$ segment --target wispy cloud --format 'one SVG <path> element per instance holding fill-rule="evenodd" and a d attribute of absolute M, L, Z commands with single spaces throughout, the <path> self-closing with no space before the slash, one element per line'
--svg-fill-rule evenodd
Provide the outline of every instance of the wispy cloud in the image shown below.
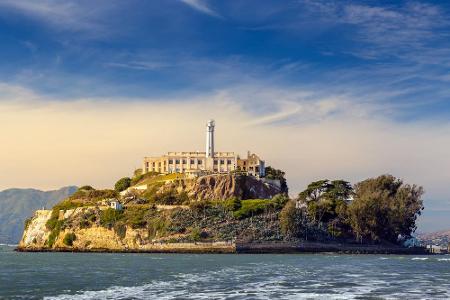
<path fill-rule="evenodd" d="M 213 17 L 222 18 L 222 16 L 212 9 L 207 5 L 206 0 L 179 0 L 194 9 L 200 12 L 208 15 Z"/>
<path fill-rule="evenodd" d="M 150 71 L 159 70 L 170 66 L 170 64 L 161 62 L 141 61 L 132 61 L 128 62 L 124 62 L 122 63 L 116 62 L 110 62 L 103 64 L 107 67 L 122 68 L 126 69 Z"/>
<path fill-rule="evenodd" d="M 401 177 L 410 182 L 424 185 L 427 191 L 425 206 L 433 199 L 448 199 L 450 175 L 450 162 L 447 158 L 450 147 L 450 123 L 420 122 L 406 125 L 373 113 L 374 108 L 371 103 L 360 104 L 358 108 L 353 107 L 354 100 L 339 98 L 317 98 L 315 102 L 309 100 L 313 95 L 309 91 L 259 88 L 259 93 L 252 91 L 226 90 L 211 94 L 199 94 L 192 96 L 181 96 L 168 99 L 148 98 L 135 99 L 125 98 L 75 98 L 64 101 L 36 93 L 23 87 L 0 84 L 0 123 L 3 145 L 0 149 L 0 164 L 2 168 L 0 175 L 0 189 L 15 186 L 50 188 L 70 184 L 92 184 L 98 187 L 110 187 L 116 180 L 140 166 L 142 156 L 160 154 L 172 150 L 196 150 L 203 146 L 204 115 L 217 118 L 217 146 L 221 149 L 243 153 L 248 149 L 257 152 L 271 165 L 286 170 L 291 191 L 295 193 L 303 189 L 307 183 L 320 178 L 342 178 L 355 182 L 369 177 L 388 172 Z M 272 96 L 271 111 L 253 110 L 244 105 L 252 94 L 256 98 L 264 94 Z M 445 209 L 449 208 L 448 203 L 435 200 L 435 204 Z M 157 124 L 165 127 L 162 132 Z M 115 162 L 111 169 L 111 161 Z"/>
<path fill-rule="evenodd" d="M 406 2 L 395 5 L 374 5 L 341 1 L 321 1 L 301 0 L 300 3 L 304 5 L 306 16 L 310 15 L 326 24 L 342 24 L 350 26 L 349 38 L 358 43 L 351 49 L 347 49 L 348 53 L 365 59 L 390 58 L 415 60 L 425 52 L 429 52 L 431 43 L 434 49 L 448 46 L 448 35 L 443 33 L 441 29 L 450 24 L 450 20 L 444 8 L 438 5 L 418 2 Z"/>
<path fill-rule="evenodd" d="M 108 29 L 102 24 L 101 17 L 107 12 L 117 7 L 114 2 L 109 2 L 107 7 L 87 2 L 77 1 L 64 1 L 64 2 L 52 0 L 32 1 L 34 0 L 2 0 L 0 3 L 0 13 L 4 12 L 4 16 L 8 16 L 11 11 L 38 20 L 42 21 L 50 26 L 54 30 L 59 31 L 63 30 L 75 32 L 82 32 L 91 36 L 102 35 L 106 33 Z"/>

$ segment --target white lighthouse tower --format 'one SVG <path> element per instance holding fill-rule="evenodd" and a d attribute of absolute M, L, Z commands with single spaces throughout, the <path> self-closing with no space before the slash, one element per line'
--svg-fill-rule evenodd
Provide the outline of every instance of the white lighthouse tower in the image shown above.
<path fill-rule="evenodd" d="M 207 122 L 206 139 L 206 170 L 210 171 L 214 171 L 214 133 L 215 123 L 212 119 Z"/>
<path fill-rule="evenodd" d="M 206 157 L 209 158 L 213 158 L 214 156 L 214 133 L 215 123 L 212 119 L 207 122 L 206 141 Z"/>

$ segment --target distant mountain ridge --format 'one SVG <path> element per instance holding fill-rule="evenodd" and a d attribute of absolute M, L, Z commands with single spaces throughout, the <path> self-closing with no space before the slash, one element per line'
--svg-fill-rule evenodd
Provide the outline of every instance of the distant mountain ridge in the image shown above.
<path fill-rule="evenodd" d="M 446 229 L 448 230 L 443 230 L 432 232 L 422 233 L 418 233 L 417 236 L 418 238 L 427 239 L 432 239 L 446 237 L 450 238 L 450 229 Z"/>
<path fill-rule="evenodd" d="M 35 189 L 22 189 L 14 188 L 5 190 L 0 192 L 0 243 L 11 244 L 16 244 L 20 241 L 24 227 L 24 221 L 31 216 L 32 216 L 35 211 L 44 207 L 47 209 L 51 207 L 63 199 L 73 194 L 78 188 L 74 186 L 68 186 L 57 190 L 47 191 L 43 191 Z"/>

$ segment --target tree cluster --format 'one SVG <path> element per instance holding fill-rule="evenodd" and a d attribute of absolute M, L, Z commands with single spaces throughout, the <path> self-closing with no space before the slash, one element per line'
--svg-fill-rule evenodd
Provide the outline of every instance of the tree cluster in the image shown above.
<path fill-rule="evenodd" d="M 383 175 L 376 178 L 368 179 L 358 183 L 352 187 L 349 182 L 342 180 L 321 180 L 313 182 L 303 191 L 299 194 L 297 199 L 288 203 L 280 213 L 280 224 L 282 232 L 287 236 L 298 236 L 308 230 L 307 226 L 318 228 L 325 232 L 332 238 L 350 238 L 359 242 L 378 243 L 398 243 L 410 237 L 416 229 L 416 221 L 423 208 L 423 203 L 421 199 L 423 192 L 423 188 L 415 185 L 409 185 L 391 175 Z"/>

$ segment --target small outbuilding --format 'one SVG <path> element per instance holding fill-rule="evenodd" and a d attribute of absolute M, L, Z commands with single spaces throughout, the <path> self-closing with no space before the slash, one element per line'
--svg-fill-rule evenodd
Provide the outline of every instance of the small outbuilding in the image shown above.
<path fill-rule="evenodd" d="M 110 200 L 109 207 L 116 210 L 122 210 L 123 208 L 122 204 L 120 202 L 116 200 L 112 200 L 111 202 Z"/>

